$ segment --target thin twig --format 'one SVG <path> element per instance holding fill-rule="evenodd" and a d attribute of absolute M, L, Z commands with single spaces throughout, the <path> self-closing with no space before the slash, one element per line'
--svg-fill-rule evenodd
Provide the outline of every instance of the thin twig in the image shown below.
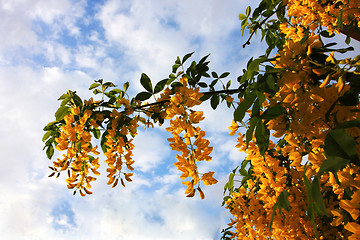
<path fill-rule="evenodd" d="M 234 89 L 220 90 L 216 91 L 200 92 L 205 95 L 211 94 L 210 95 L 225 93 L 229 94 L 233 94 L 241 92 L 245 90 L 247 88 L 243 86 L 238 87 L 240 88 Z M 171 100 L 161 100 L 163 101 L 155 102 L 151 103 L 140 106 L 133 107 L 134 110 L 142 109 L 144 108 L 151 107 L 151 106 L 164 104 L 170 101 Z"/>
<path fill-rule="evenodd" d="M 261 26 L 271 17 L 276 13 L 284 8 L 287 5 L 284 5 L 280 8 L 279 8 L 270 15 L 267 17 L 257 26 L 256 27 L 252 32 L 245 44 L 243 44 L 243 48 L 247 47 L 246 46 L 246 45 L 250 45 L 250 41 L 254 34 L 255 34 L 256 30 L 258 30 L 260 27 Z"/>

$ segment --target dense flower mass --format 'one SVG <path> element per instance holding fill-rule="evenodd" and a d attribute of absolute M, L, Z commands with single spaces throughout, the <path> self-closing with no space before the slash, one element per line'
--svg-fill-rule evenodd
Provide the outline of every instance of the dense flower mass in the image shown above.
<path fill-rule="evenodd" d="M 352 25 L 354 24 L 360 27 L 360 17 L 359 4 L 358 0 L 348 0 L 336 1 L 330 0 L 326 1 L 312 0 L 287 0 L 286 3 L 288 7 L 287 10 L 287 14 L 291 19 L 291 24 L 294 25 L 303 26 L 303 28 L 308 27 L 312 31 L 314 31 L 320 26 L 327 28 L 328 31 L 340 33 L 339 25 Z"/>
<path fill-rule="evenodd" d="M 276 239 L 335 239 L 360 239 L 359 211 L 360 205 L 359 193 L 360 183 L 359 164 L 355 162 L 337 170 L 323 174 L 322 169 L 331 149 L 326 154 L 325 147 L 329 140 L 329 132 L 338 126 L 359 119 L 359 104 L 345 102 L 344 97 L 352 91 L 353 83 L 346 77 L 359 75 L 358 61 L 349 59 L 340 61 L 335 59 L 333 52 L 327 55 L 320 50 L 324 46 L 314 31 L 321 25 L 327 27 L 329 31 L 338 32 L 337 17 L 343 11 L 344 24 L 351 25 L 350 19 L 359 19 L 360 14 L 359 3 L 355 1 L 345 1 L 337 7 L 332 4 L 323 4 L 315 0 L 288 0 L 288 15 L 292 17 L 292 27 L 286 22 L 280 25 L 280 29 L 286 36 L 286 42 L 271 63 L 277 73 L 277 92 L 272 95 L 266 94 L 266 99 L 262 105 L 267 109 L 281 108 L 285 113 L 274 118 L 262 120 L 275 138 L 280 139 L 276 145 L 270 141 L 268 149 L 264 155 L 260 154 L 256 136 L 249 144 L 244 134 L 239 133 L 237 148 L 246 153 L 251 165 L 251 177 L 234 192 L 226 201 L 227 207 L 233 216 L 230 225 L 236 227 L 231 237 L 239 239 L 265 239 L 269 237 Z M 310 209 L 315 189 L 311 189 L 306 185 L 319 180 L 319 193 L 325 206 L 324 212 L 319 213 L 320 204 L 316 203 L 315 209 Z M 360 157 L 359 127 L 348 127 L 345 132 L 356 140 L 356 158 Z M 284 204 L 286 210 L 276 211 L 285 192 L 289 205 Z M 230 128 L 230 135 L 234 135 L 238 128 L 234 121 Z M 311 30 L 305 41 L 305 27 Z M 312 215 L 308 212 L 317 210 L 318 214 Z"/>
<path fill-rule="evenodd" d="M 255 143 L 250 143 L 247 148 L 244 139 L 244 135 L 240 134 L 237 147 L 248 155 L 247 159 L 251 160 L 253 180 L 247 181 L 247 188 L 242 187 L 227 201 L 228 207 L 234 218 L 231 223 L 236 226 L 236 238 L 241 239 L 248 239 L 261 238 L 261 236 L 272 236 L 278 239 L 314 239 L 313 227 L 306 214 L 307 204 L 307 197 L 303 177 L 304 173 L 310 180 L 319 172 L 321 166 L 325 159 L 324 148 L 325 137 L 330 130 L 340 124 L 358 118 L 359 106 L 347 106 L 336 104 L 337 98 L 349 90 L 349 85 L 333 81 L 327 84 L 314 84 L 313 72 L 307 59 L 307 47 L 318 46 L 318 42 L 302 44 L 290 40 L 279 53 L 282 57 L 274 62 L 275 67 L 285 69 L 278 80 L 279 91 L 272 97 L 267 99 L 263 104 L 270 108 L 280 104 L 286 111 L 286 116 L 282 115 L 267 122 L 268 129 L 272 131 L 275 138 L 283 138 L 286 143 L 282 146 L 270 144 L 269 149 L 275 149 L 272 153 L 261 155 Z M 352 164 L 338 172 L 338 183 L 334 177 L 334 173 L 320 177 L 320 184 L 326 186 L 322 194 L 332 197 L 325 198 L 329 218 L 317 219 L 318 233 L 325 239 L 339 239 L 352 235 L 351 239 L 357 239 L 359 233 L 349 226 L 356 226 L 359 214 L 360 199 L 358 198 L 360 186 L 359 167 Z M 269 225 L 277 199 L 285 189 L 289 194 L 290 210 L 274 216 L 271 233 L 269 229 Z M 352 128 L 347 131 L 357 140 L 359 128 Z M 344 194 L 345 189 L 350 189 L 353 195 L 349 201 Z M 352 217 L 346 221 L 341 217 L 346 210 Z M 233 125 L 229 128 L 232 135 L 237 128 Z M 359 144 L 356 151 L 360 150 Z M 349 230 L 344 232 L 343 228 Z"/>

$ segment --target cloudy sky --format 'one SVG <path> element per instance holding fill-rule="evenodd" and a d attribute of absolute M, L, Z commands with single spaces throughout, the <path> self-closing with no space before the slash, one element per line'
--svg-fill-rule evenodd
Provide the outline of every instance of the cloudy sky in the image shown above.
<path fill-rule="evenodd" d="M 254 5 L 259 1 L 241 0 L 218 1 L 214 0 L 132 0 L 103 1 L 67 0 L 0 0 L 0 112 L 0 145 L 2 151 L 0 173 L 0 235 L 2 239 L 209 239 L 219 239 L 221 229 L 225 227 L 229 216 L 225 208 L 221 208 L 223 186 L 229 173 L 244 157 L 234 149 L 235 139 L 228 136 L 227 128 L 230 124 L 232 114 L 224 107 L 213 113 L 208 105 L 204 106 L 206 114 L 205 129 L 214 149 L 213 160 L 202 168 L 216 171 L 215 177 L 220 181 L 216 186 L 203 188 L 207 198 L 201 201 L 198 196 L 189 199 L 184 196 L 185 187 L 181 183 L 180 174 L 173 165 L 176 158 L 165 139 L 170 136 L 162 129 L 141 130 L 135 141 L 135 169 L 134 181 L 125 188 L 120 187 L 113 189 L 107 186 L 105 173 L 92 185 L 94 194 L 86 197 L 72 196 L 72 191 L 67 189 L 64 178 L 48 178 L 50 161 L 46 158 L 42 143 L 43 127 L 54 118 L 54 113 L 60 104 L 55 100 L 68 89 L 75 90 L 81 97 L 88 98 L 91 93 L 87 89 L 93 80 L 101 78 L 121 85 L 128 80 L 131 84 L 130 93 L 134 94 L 140 90 L 139 77 L 143 71 L 155 82 L 168 76 L 175 58 L 195 50 L 194 61 L 210 53 L 211 69 L 221 73 L 227 71 L 231 72 L 229 79 L 235 80 L 250 57 L 263 54 L 261 45 L 255 43 L 246 48 L 241 48 L 247 36 L 241 37 L 238 15 L 250 4 Z"/>

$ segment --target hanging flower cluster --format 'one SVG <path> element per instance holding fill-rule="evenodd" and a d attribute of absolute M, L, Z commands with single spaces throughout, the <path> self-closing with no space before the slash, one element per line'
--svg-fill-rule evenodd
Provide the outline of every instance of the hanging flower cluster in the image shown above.
<path fill-rule="evenodd" d="M 54 139 L 57 144 L 56 149 L 60 151 L 66 151 L 66 153 L 60 158 L 53 162 L 54 166 L 54 171 L 53 175 L 57 172 L 68 170 L 67 188 L 71 189 L 75 188 L 75 192 L 79 189 L 79 193 L 83 196 L 86 194 L 91 194 L 90 188 L 91 188 L 90 182 L 96 180 L 96 178 L 88 174 L 90 169 L 94 175 L 99 175 L 98 169 L 99 167 L 99 157 L 95 158 L 91 155 L 98 155 L 97 146 L 92 147 L 91 140 L 92 136 L 85 128 L 89 128 L 90 122 L 89 120 L 94 113 L 90 110 L 85 110 L 81 116 L 79 107 L 71 108 L 71 112 L 64 117 L 65 125 L 61 126 L 60 136 Z"/>
<path fill-rule="evenodd" d="M 106 149 L 104 154 L 107 158 L 105 161 L 108 165 L 107 171 L 109 180 L 107 184 L 112 184 L 112 187 L 115 187 L 118 183 L 120 178 L 121 185 L 125 186 L 123 178 L 122 179 L 121 174 L 123 174 L 126 180 L 130 182 L 132 181 L 130 177 L 134 174 L 132 173 L 127 173 L 123 172 L 123 164 L 125 164 L 128 170 L 132 171 L 135 169 L 131 166 L 135 162 L 132 158 L 132 151 L 134 147 L 132 143 L 132 138 L 129 140 L 127 135 L 136 136 L 136 130 L 139 125 L 137 123 L 137 118 L 131 119 L 114 109 L 110 115 L 111 119 L 111 128 L 107 130 L 108 132 L 105 143 Z M 118 126 L 120 122 L 122 122 L 122 126 Z"/>
<path fill-rule="evenodd" d="M 204 95 L 199 92 L 199 88 L 193 89 L 188 87 L 187 80 L 184 76 L 181 80 L 182 85 L 171 99 L 166 109 L 166 118 L 170 119 L 170 127 L 166 128 L 166 130 L 172 133 L 173 137 L 168 139 L 173 150 L 181 152 L 181 156 L 178 153 L 176 157 L 178 161 L 174 165 L 182 172 L 181 179 L 192 178 L 187 181 L 183 181 L 183 184 L 187 186 L 185 193 L 189 197 L 193 197 L 197 189 L 201 198 L 205 197 L 199 185 L 199 181 L 202 180 L 205 185 L 211 185 L 217 183 L 217 181 L 213 176 L 214 172 L 209 172 L 201 175 L 198 170 L 196 162 L 201 161 L 210 161 L 211 157 L 209 156 L 213 149 L 213 148 L 209 146 L 210 142 L 204 138 L 205 132 L 199 127 L 195 127 L 194 124 L 197 124 L 204 119 L 203 111 L 193 111 L 191 108 L 202 103 L 199 99 Z"/>

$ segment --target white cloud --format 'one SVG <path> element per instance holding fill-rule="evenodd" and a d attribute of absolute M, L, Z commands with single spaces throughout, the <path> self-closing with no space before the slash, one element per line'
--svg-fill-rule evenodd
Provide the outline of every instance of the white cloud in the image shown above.
<path fill-rule="evenodd" d="M 239 29 L 239 24 L 237 16 L 244 3 L 232 2 L 228 4 L 221 4 L 214 1 L 155 1 L 133 1 L 131 5 L 125 1 L 108 1 L 99 13 L 98 17 L 101 22 L 105 32 L 106 39 L 111 43 L 118 46 L 120 51 L 124 51 L 128 63 L 139 68 L 138 77 L 140 72 L 146 72 L 153 79 L 159 80 L 167 76 L 177 55 L 181 56 L 192 51 L 197 51 L 197 57 L 213 52 L 217 59 L 211 59 L 219 65 L 223 63 L 227 64 L 228 54 L 233 55 L 234 50 L 226 46 L 226 40 L 232 32 Z M 142 89 L 138 83 L 137 89 Z"/>
<path fill-rule="evenodd" d="M 134 140 L 134 145 L 136 146 L 133 152 L 135 161 L 134 166 L 141 171 L 146 172 L 152 170 L 156 170 L 163 161 L 167 158 L 169 158 L 171 150 L 166 139 L 166 134 L 159 135 L 155 129 L 149 129 L 145 130 L 140 130 Z"/>
<path fill-rule="evenodd" d="M 195 58 L 209 52 L 215 53 L 209 58 L 219 70 L 241 71 L 235 67 L 239 59 L 228 61 L 228 56 L 234 49 L 226 44 L 230 34 L 238 28 L 237 15 L 245 3 L 232 1 L 225 5 L 212 1 L 110 1 L 94 6 L 91 1 L 61 1 L 50 0 L 0 1 L 1 31 L 7 33 L 0 36 L 0 106 L 1 116 L 0 142 L 2 154 L 0 173 L 0 231 L 5 239 L 202 239 L 214 239 L 225 224 L 228 215 L 225 209 L 220 209 L 225 174 L 227 161 L 233 164 L 238 158 L 232 147 L 234 141 L 220 135 L 226 133 L 233 114 L 224 108 L 214 111 L 205 106 L 206 120 L 203 125 L 208 131 L 207 135 L 216 147 L 213 160 L 204 169 L 215 170 L 220 183 L 211 187 L 203 187 L 207 199 L 200 201 L 198 196 L 189 200 L 184 195 L 185 186 L 181 184 L 180 173 L 172 164 L 176 160 L 166 141 L 166 135 L 158 129 L 140 130 L 135 142 L 134 157 L 137 169 L 132 182 L 123 187 L 112 189 L 106 185 L 106 174 L 101 175 L 93 187 L 94 194 L 85 198 L 73 197 L 71 191 L 67 189 L 63 177 L 47 179 L 49 161 L 42 150 L 42 129 L 47 122 L 54 120 L 54 113 L 60 104 L 55 100 L 68 89 L 75 90 L 81 97 L 88 98 L 92 94 L 87 89 L 93 79 L 103 78 L 107 81 L 113 81 L 119 85 L 126 81 L 132 81 L 132 92 L 141 89 L 138 80 L 141 72 L 147 72 L 152 79 L 161 79 L 167 76 L 175 57 L 196 50 Z M 87 4 L 91 5 L 96 17 L 85 12 Z M 98 20 L 104 29 L 92 25 Z"/>

